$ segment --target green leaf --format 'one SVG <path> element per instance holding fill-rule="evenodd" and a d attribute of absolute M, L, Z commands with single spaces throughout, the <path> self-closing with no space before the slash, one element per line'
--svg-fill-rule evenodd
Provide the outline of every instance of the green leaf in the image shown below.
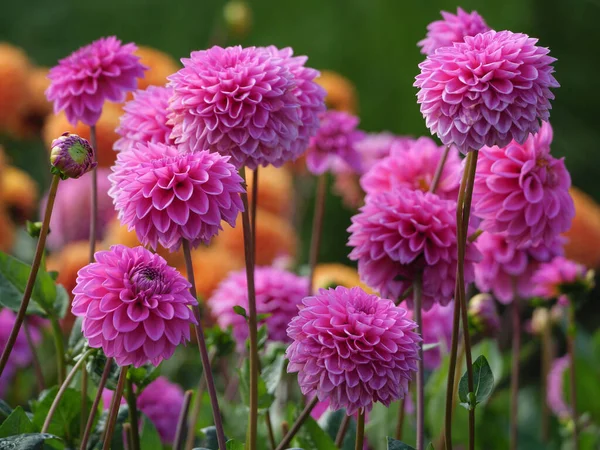
<path fill-rule="evenodd" d="M 429 444 L 426 449 L 427 450 L 435 450 L 433 444 L 434 443 L 429 443 Z"/>
<path fill-rule="evenodd" d="M 13 410 L 4 400 L 0 400 L 0 417 L 7 417 L 11 414 Z"/>
<path fill-rule="evenodd" d="M 72 328 L 71 333 L 69 337 L 68 344 L 68 351 L 67 349 L 68 356 L 72 358 L 78 355 L 82 354 L 87 344 L 87 339 L 83 335 L 82 331 L 82 327 L 83 317 L 77 317 Z"/>
<path fill-rule="evenodd" d="M 423 352 L 431 350 L 439 347 L 440 346 L 440 342 L 436 342 L 434 343 L 423 344 Z"/>
<path fill-rule="evenodd" d="M 139 389 L 143 389 L 153 381 L 159 376 L 161 371 L 160 366 L 154 366 L 150 364 L 147 364 L 138 368 L 130 367 L 127 374 L 127 378 L 131 380 Z"/>
<path fill-rule="evenodd" d="M 142 426 L 142 430 L 140 436 L 140 445 L 141 449 L 146 450 L 162 450 L 163 448 L 160 437 L 156 428 L 152 422 L 143 414 Z"/>
<path fill-rule="evenodd" d="M 59 438 L 51 434 L 45 433 L 28 433 L 2 438 L 0 440 L 0 450 L 44 450 L 46 440 L 60 440 Z"/>
<path fill-rule="evenodd" d="M 239 388 L 243 399 L 246 406 L 249 406 L 249 385 L 250 379 L 249 360 L 245 359 L 241 367 L 238 371 L 240 382 Z M 265 381 L 262 376 L 259 375 L 258 380 L 258 406 L 259 410 L 265 410 L 270 407 L 274 400 L 274 396 L 268 392 Z"/>
<path fill-rule="evenodd" d="M 205 337 L 207 348 L 216 351 L 216 357 L 224 357 L 230 355 L 235 349 L 235 341 L 232 336 L 232 332 L 231 327 L 225 330 L 216 325 L 211 328 L 205 330 Z"/>
<path fill-rule="evenodd" d="M 261 375 L 266 385 L 267 392 L 270 394 L 274 394 L 281 380 L 284 371 L 285 361 L 285 354 L 278 354 L 273 362 L 263 368 Z"/>
<path fill-rule="evenodd" d="M 200 440 L 200 445 L 202 445 L 201 449 L 212 450 L 217 450 L 219 449 L 217 436 L 216 432 L 216 428 L 214 426 L 210 426 L 200 430 L 201 439 Z"/>
<path fill-rule="evenodd" d="M 494 387 L 494 376 L 487 360 L 485 356 L 480 355 L 473 364 L 473 374 L 474 392 L 469 392 L 467 373 L 464 374 L 460 380 L 459 385 L 459 398 L 461 402 L 460 404 L 469 410 L 474 409 L 476 405 L 485 401 L 488 399 L 492 392 Z"/>
<path fill-rule="evenodd" d="M 230 440 L 226 442 L 226 449 L 229 450 L 244 450 L 244 443 L 234 440 Z"/>
<path fill-rule="evenodd" d="M 65 316 L 71 301 L 69 295 L 64 286 L 60 284 L 56 284 L 56 295 L 54 303 L 54 307 L 53 309 L 55 313 L 58 318 L 62 318 Z"/>
<path fill-rule="evenodd" d="M 245 308 L 241 307 L 243 306 L 235 305 L 233 308 L 234 312 L 239 315 L 243 317 L 247 320 L 247 314 Z"/>
<path fill-rule="evenodd" d="M 260 326 L 257 332 L 258 344 L 257 342 L 258 348 L 259 350 L 263 349 L 267 341 L 268 337 L 268 332 L 266 324 L 262 324 L 264 325 Z"/>
<path fill-rule="evenodd" d="M 105 355 L 101 352 L 97 352 L 93 357 L 89 358 L 86 367 L 89 375 L 96 385 L 99 384 L 107 359 Z M 113 361 L 105 387 L 110 390 L 115 390 L 116 388 L 120 370 L 116 363 Z"/>
<path fill-rule="evenodd" d="M 8 417 L 2 424 L 0 427 L 0 438 L 22 434 L 37 432 L 36 428 L 26 414 L 22 407 L 18 406 Z"/>
<path fill-rule="evenodd" d="M 388 436 L 387 441 L 387 450 L 415 450 L 414 448 L 400 441 L 394 439 Z"/>
<path fill-rule="evenodd" d="M 331 437 L 319 426 L 315 420 L 310 417 L 308 417 L 293 441 L 295 445 L 305 450 L 338 450 Z"/>
<path fill-rule="evenodd" d="M 31 269 L 31 267 L 23 262 L 5 253 L 0 252 L 0 305 L 17 312 L 20 306 Z M 31 297 L 32 302 L 30 304 L 27 311 L 30 314 L 41 314 L 51 309 L 56 296 L 56 287 L 51 277 L 40 268 L 39 270 Z"/>
<path fill-rule="evenodd" d="M 72 388 L 68 388 L 63 395 L 53 416 L 49 427 L 48 432 L 55 435 L 64 437 L 67 441 L 79 436 L 80 430 L 82 396 L 80 392 Z M 33 417 L 33 423 L 41 430 L 50 408 L 55 398 L 59 388 L 56 386 L 41 393 L 39 401 L 32 403 Z M 88 404 L 91 404 L 92 399 L 88 399 Z"/>
<path fill-rule="evenodd" d="M 342 422 L 346 415 L 345 410 L 341 409 L 336 411 L 332 411 L 329 409 L 319 418 L 318 423 L 321 428 L 325 430 L 331 439 L 335 439 L 340 428 Z M 355 446 L 356 432 L 356 422 L 354 418 L 351 418 L 340 450 L 354 450 Z"/>

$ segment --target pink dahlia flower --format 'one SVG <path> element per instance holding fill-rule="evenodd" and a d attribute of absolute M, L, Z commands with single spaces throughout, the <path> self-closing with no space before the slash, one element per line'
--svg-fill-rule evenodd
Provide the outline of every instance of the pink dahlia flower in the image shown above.
<path fill-rule="evenodd" d="M 426 137 L 422 137 L 416 140 L 411 141 L 407 148 L 393 149 L 389 156 L 382 159 L 361 177 L 361 186 L 367 195 L 372 195 L 382 192 L 389 191 L 395 188 L 409 188 L 415 190 L 429 191 L 432 182 L 439 162 L 444 152 L 444 147 L 438 147 L 432 139 Z M 461 170 L 461 163 L 458 152 L 455 147 L 451 147 L 446 160 L 439 183 L 435 192 L 440 198 L 456 201 L 460 184 Z"/>
<path fill-rule="evenodd" d="M 137 143 L 159 143 L 173 145 L 174 141 L 171 137 L 172 127 L 167 125 L 168 103 L 173 91 L 166 87 L 150 86 L 145 90 L 137 90 L 133 95 L 133 99 L 124 105 L 124 113 L 120 119 L 120 125 L 115 131 L 122 137 L 114 143 L 114 149 L 118 151 L 125 151 L 134 148 Z"/>
<path fill-rule="evenodd" d="M 475 11 L 468 13 L 459 7 L 456 15 L 445 11 L 441 12 L 443 20 L 438 20 L 431 23 L 427 26 L 427 37 L 416 44 L 421 48 L 421 53 L 428 55 L 433 54 L 438 48 L 451 46 L 456 42 L 462 42 L 466 36 L 473 36 L 490 30 L 490 28 L 479 14 Z"/>
<path fill-rule="evenodd" d="M 179 153 L 176 147 L 158 143 L 146 143 L 125 152 L 120 152 L 110 178 L 112 185 L 110 192 L 122 223 L 135 230 L 141 243 L 156 249 L 158 244 L 172 251 L 177 250 L 183 240 L 189 240 L 192 246 L 208 242 L 222 229 L 221 221 L 225 221 L 234 227 L 238 213 L 244 208 L 239 193 L 243 192 L 242 179 L 233 165 L 228 162 L 229 158 L 206 151 Z"/>
<path fill-rule="evenodd" d="M 140 63 L 140 58 L 133 53 L 138 49 L 133 43 L 122 45 L 120 40 L 112 36 L 97 40 L 73 53 L 69 56 L 59 61 L 58 65 L 49 70 L 48 77 L 51 81 L 46 93 L 48 100 L 54 102 L 54 112 L 65 111 L 68 121 L 75 126 L 79 120 L 89 126 L 95 125 L 101 114 L 104 102 L 108 101 L 119 103 L 124 101 L 127 92 L 137 88 L 137 78 L 144 77 L 144 72 L 147 68 Z"/>
<path fill-rule="evenodd" d="M 297 63 L 272 55 L 268 49 L 254 47 L 244 48 L 239 46 L 224 48 L 216 46 L 207 50 L 191 52 L 190 58 L 182 58 L 183 68 L 168 78 L 174 94 L 170 102 L 170 123 L 174 126 L 172 136 L 183 151 L 191 151 L 208 149 L 231 157 L 236 167 L 246 166 L 252 169 L 271 164 L 277 167 L 300 156 L 294 143 L 299 137 L 302 111 L 297 89 L 298 84 L 290 69 Z"/>
<path fill-rule="evenodd" d="M 298 306 L 308 291 L 308 280 L 285 270 L 266 267 L 258 267 L 255 271 L 256 306 L 258 314 L 270 314 L 267 318 L 259 323 L 259 326 L 266 323 L 268 331 L 268 340 L 288 343 L 290 340 L 287 335 L 286 329 L 290 321 L 298 312 Z M 233 327 L 233 334 L 238 344 L 238 348 L 243 350 L 248 336 L 248 327 L 245 319 L 234 311 L 233 307 L 238 305 L 248 310 L 248 301 L 246 271 L 231 272 L 228 277 L 224 279 L 208 301 L 212 314 L 221 328 Z"/>
<path fill-rule="evenodd" d="M 477 247 L 483 256 L 481 262 L 475 266 L 475 283 L 480 291 L 492 293 L 501 303 L 507 304 L 512 302 L 515 294 L 515 286 L 517 295 L 521 298 L 530 298 L 533 294 L 533 286 L 531 278 L 541 262 L 548 262 L 554 257 L 563 253 L 563 241 L 560 237 L 556 237 L 547 243 L 542 242 L 536 246 L 531 246 L 525 249 L 519 249 L 502 235 L 485 232 L 475 240 Z"/>
<path fill-rule="evenodd" d="M 91 184 L 88 178 L 83 177 L 75 179 L 70 178 L 60 182 L 50 222 L 50 232 L 47 238 L 47 245 L 50 250 L 56 251 L 71 242 L 89 239 L 91 199 Z M 96 232 L 98 241 L 103 239 L 107 226 L 116 215 L 111 199 L 107 193 L 110 187 L 110 182 L 108 178 L 111 170 L 97 167 L 98 203 L 98 219 Z M 47 196 L 42 200 L 40 216 L 43 217 L 47 201 Z"/>
<path fill-rule="evenodd" d="M 473 196 L 474 214 L 482 219 L 481 228 L 494 233 L 505 233 L 507 241 L 514 242 L 519 248 L 551 241 L 557 235 L 567 231 L 575 214 L 574 204 L 569 192 L 571 180 L 563 159 L 556 159 L 550 155 L 550 144 L 552 140 L 552 130 L 550 124 L 545 122 L 538 133 L 529 137 L 523 145 L 514 141 L 504 148 L 494 147 L 483 147 L 479 153 L 478 163 Z"/>
<path fill-rule="evenodd" d="M 570 418 L 572 413 L 570 408 L 565 401 L 564 388 L 564 380 L 565 374 L 569 369 L 570 364 L 568 355 L 555 359 L 547 376 L 547 382 L 546 401 L 550 409 L 555 415 L 561 419 L 566 420 Z"/>
<path fill-rule="evenodd" d="M 489 31 L 472 37 L 466 36 L 463 42 L 440 48 L 419 65 L 421 72 L 416 78 L 414 86 L 419 88 L 418 102 L 427 126 L 446 145 L 455 144 L 463 153 L 480 149 L 483 145 L 505 147 L 512 139 L 522 144 L 529 134 L 537 132 L 541 121 L 548 121 L 551 106 L 550 101 L 555 97 L 549 89 L 559 87 L 553 75 L 554 70 L 552 64 L 556 60 L 548 55 L 549 49 L 536 46 L 537 40 L 524 35 L 507 31 Z"/>
<path fill-rule="evenodd" d="M 398 188 L 367 197 L 366 202 L 358 214 L 352 217 L 352 224 L 348 229 L 350 235 L 348 244 L 352 249 L 349 258 L 358 261 L 358 270 L 362 281 L 385 296 L 398 300 L 412 284 L 416 273 L 421 272 L 423 279 L 423 308 L 429 309 L 436 303 L 447 305 L 453 297 L 455 288 L 457 251 L 456 242 L 456 221 L 455 216 L 456 202 L 445 200 L 434 194 L 403 188 Z M 479 260 L 479 254 L 474 245 L 468 244 L 465 257 L 465 281 L 469 284 L 474 278 L 473 264 Z M 407 300 L 412 308 L 412 294 Z"/>
<path fill-rule="evenodd" d="M 170 358 L 179 344 L 190 341 L 190 325 L 197 323 L 190 308 L 196 301 L 189 292 L 190 285 L 184 277 L 173 268 L 169 267 L 163 258 L 141 247 L 131 248 L 121 245 L 115 245 L 108 251 L 98 251 L 95 256 L 96 262 L 83 267 L 78 273 L 77 284 L 73 291 L 72 314 L 83 318 L 82 331 L 91 348 L 102 348 L 107 357 L 113 357 L 119 366 L 132 365 L 139 367 L 147 362 L 157 366 L 162 361 Z"/>
<path fill-rule="evenodd" d="M 355 172 L 362 174 L 361 159 L 356 147 L 357 143 L 364 138 L 364 133 L 357 129 L 359 118 L 343 111 L 328 110 L 320 115 L 320 126 L 316 135 L 311 138 L 309 147 L 306 156 L 306 163 L 310 172 L 319 175 L 329 170 L 333 170 L 339 167 L 345 168 L 349 167 Z"/>
<path fill-rule="evenodd" d="M 392 302 L 367 293 L 358 287 L 352 288 L 339 287 L 328 290 L 322 289 L 314 296 L 304 298 L 298 315 L 291 320 L 287 332 L 293 341 L 285 353 L 289 360 L 288 373 L 298 372 L 298 381 L 303 394 L 309 396 L 316 395 L 320 401 L 329 400 L 332 410 L 345 408 L 348 415 L 352 415 L 360 409 L 371 411 L 374 402 L 380 402 L 387 406 L 393 401 L 403 398 L 408 390 L 408 384 L 417 368 L 418 353 L 417 344 L 421 339 L 415 331 L 416 323 L 406 318 L 407 311 Z"/>
<path fill-rule="evenodd" d="M 532 291 L 533 295 L 549 300 L 563 297 L 565 291 L 576 289 L 576 285 L 586 285 L 587 270 L 584 266 L 561 256 L 557 256 L 547 263 L 540 264 L 538 268 L 532 277 L 531 282 L 534 286 Z M 562 303 L 568 304 L 568 298 L 562 298 Z"/>

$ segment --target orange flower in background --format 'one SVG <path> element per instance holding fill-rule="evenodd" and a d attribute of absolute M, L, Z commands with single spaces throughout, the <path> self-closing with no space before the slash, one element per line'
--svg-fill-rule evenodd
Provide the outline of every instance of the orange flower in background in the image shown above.
<path fill-rule="evenodd" d="M 96 126 L 98 163 L 100 167 L 111 167 L 115 161 L 117 153 L 113 149 L 113 145 L 120 136 L 115 131 L 119 123 L 119 119 L 123 112 L 121 105 L 107 102 L 104 105 L 102 114 Z M 62 112 L 56 115 L 51 115 L 47 119 L 43 129 L 43 138 L 49 150 L 51 141 L 67 131 L 76 134 L 86 139 L 90 140 L 90 130 L 88 126 L 80 122 L 74 127 L 68 122 L 65 114 Z"/>
<path fill-rule="evenodd" d="M 7 253 L 11 251 L 13 246 L 15 234 L 15 227 L 4 207 L 0 207 L 0 251 L 7 252 Z"/>
<path fill-rule="evenodd" d="M 2 174 L 0 178 L 0 195 L 3 201 L 5 208 L 17 223 L 24 223 L 25 220 L 32 219 L 37 208 L 38 194 L 38 187 L 36 182 L 24 171 L 13 166 L 8 165 L 2 168 Z"/>
<path fill-rule="evenodd" d="M 288 170 L 284 168 L 276 168 L 271 165 L 266 167 L 261 167 L 259 171 L 258 196 L 258 206 L 264 210 L 283 217 L 289 217 L 291 213 L 293 204 L 293 184 L 292 177 Z M 249 170 L 246 173 L 248 188 L 249 202 L 251 202 L 253 181 L 253 171 Z"/>
<path fill-rule="evenodd" d="M 293 228 L 289 222 L 278 216 L 270 212 L 261 209 L 257 209 L 257 218 L 256 264 L 260 266 L 265 265 L 271 265 L 276 258 L 283 257 L 289 257 L 293 259 L 296 255 L 297 245 L 297 237 Z M 224 248 L 235 258 L 242 260 L 244 259 L 244 246 L 241 214 L 237 220 L 235 229 L 226 224 L 223 225 L 224 229 L 213 241 L 213 245 Z"/>
<path fill-rule="evenodd" d="M 358 286 L 369 293 L 374 293 L 368 286 L 361 282 L 357 270 L 354 268 L 337 263 L 326 263 L 324 264 L 318 264 L 315 269 L 313 284 L 313 290 L 320 288 L 327 288 L 333 285 L 350 288 Z"/>
<path fill-rule="evenodd" d="M 16 136 L 22 138 L 28 138 L 41 135 L 41 131 L 46 119 L 52 112 L 52 103 L 48 101 L 45 95 L 45 91 L 51 82 L 47 77 L 48 69 L 41 67 L 34 67 L 27 73 L 27 99 L 25 107 L 22 110 L 15 118 L 15 122 L 11 127 L 11 132 Z"/>
<path fill-rule="evenodd" d="M 325 101 L 328 108 L 356 114 L 358 107 L 358 101 L 355 87 L 348 79 L 335 72 L 326 70 L 321 72 L 321 76 L 315 80 L 320 85 L 327 91 L 327 95 Z"/>
<path fill-rule="evenodd" d="M 26 107 L 28 98 L 28 75 L 30 68 L 30 64 L 25 52 L 16 47 L 4 42 L 0 42 L 0 130 L 11 130 L 16 123 L 19 116 Z"/>
<path fill-rule="evenodd" d="M 167 77 L 180 69 L 181 65 L 173 58 L 169 55 L 159 50 L 148 47 L 140 46 L 135 53 L 141 58 L 140 62 L 144 65 L 149 68 L 145 73 L 144 78 L 138 78 L 138 89 L 146 89 L 149 85 L 160 86 L 164 86 L 167 81 Z M 128 93 L 128 99 L 132 98 L 131 93 Z"/>
<path fill-rule="evenodd" d="M 570 192 L 575 205 L 575 215 L 570 230 L 563 235 L 569 240 L 565 246 L 566 257 L 582 264 L 590 268 L 596 268 L 600 266 L 600 205 L 593 200 L 589 195 L 574 187 L 571 187 Z"/>

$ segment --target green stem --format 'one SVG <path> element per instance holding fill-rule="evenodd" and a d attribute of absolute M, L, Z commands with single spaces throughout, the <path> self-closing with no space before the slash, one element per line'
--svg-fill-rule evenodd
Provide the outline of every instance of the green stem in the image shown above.
<path fill-rule="evenodd" d="M 185 433 L 186 422 L 190 406 L 193 391 L 189 390 L 186 391 L 180 412 L 176 428 L 176 432 L 172 448 L 175 450 L 180 450 L 183 443 L 183 440 Z"/>
<path fill-rule="evenodd" d="M 518 402 L 519 380 L 520 371 L 519 368 L 519 356 L 521 348 L 521 327 L 519 305 L 519 300 L 516 289 L 516 282 L 515 285 L 513 302 L 512 307 L 512 325 L 513 329 L 512 350 L 512 368 L 510 390 L 511 405 L 509 425 L 509 440 L 510 450 L 517 450 L 518 446 Z"/>
<path fill-rule="evenodd" d="M 81 407 L 80 430 L 80 435 L 82 436 L 85 430 L 85 426 L 86 422 L 85 419 L 87 415 L 86 410 L 87 412 L 87 408 L 88 394 L 87 395 L 88 387 L 88 376 L 86 366 L 82 364 L 81 371 Z"/>
<path fill-rule="evenodd" d="M 418 345 L 418 356 L 416 384 L 416 396 L 417 400 L 416 409 L 416 450 L 424 450 L 424 375 L 423 352 L 423 343 L 421 340 Z M 417 326 L 419 334 L 423 335 L 422 326 L 422 275 L 418 272 L 413 282 L 414 291 L 413 300 L 413 316 Z"/>
<path fill-rule="evenodd" d="M 318 402 L 317 395 L 307 404 L 294 423 L 277 447 L 276 450 L 282 450 L 286 449 L 307 418 L 311 415 L 310 414 Z"/>
<path fill-rule="evenodd" d="M 103 437 L 103 443 L 102 450 L 110 450 L 111 443 L 118 414 L 127 376 L 128 366 L 126 366 L 121 368 L 116 388 L 114 392 L 110 408 L 108 415 L 106 428 Z"/>
<path fill-rule="evenodd" d="M 29 328 L 28 320 L 26 319 L 23 324 L 23 327 L 26 338 L 32 357 L 32 362 L 38 386 L 38 391 L 41 392 L 45 389 L 45 383 L 42 369 L 32 337 Z"/>
<path fill-rule="evenodd" d="M 449 154 L 450 146 L 446 145 L 443 153 L 440 159 L 436 168 L 436 172 L 435 173 L 429 189 L 429 193 L 430 192 L 434 194 L 439 184 L 448 155 Z"/>
<path fill-rule="evenodd" d="M 140 450 L 139 422 L 138 415 L 137 404 L 137 400 L 132 380 L 128 378 L 126 381 L 126 400 L 128 405 L 129 411 L 129 415 L 131 427 L 131 432 L 132 450 Z"/>
<path fill-rule="evenodd" d="M 52 179 L 49 191 L 47 204 L 34 258 L 19 310 L 9 337 L 0 358 L 0 377 L 5 368 L 15 343 L 25 317 L 35 283 L 36 278 L 44 252 L 45 244 L 49 228 L 49 224 L 60 179 L 58 175 L 54 175 Z"/>
<path fill-rule="evenodd" d="M 56 355 L 58 375 L 58 382 L 61 383 L 64 379 L 66 371 L 66 366 L 63 333 L 57 318 L 52 315 L 49 318 L 51 325 L 56 351 Z"/>
<path fill-rule="evenodd" d="M 318 177 L 315 201 L 315 209 L 313 219 L 310 248 L 309 253 L 309 290 L 308 294 L 311 295 L 313 291 L 314 275 L 318 260 L 322 234 L 325 206 L 327 189 L 327 183 L 326 174 L 323 174 Z"/>
<path fill-rule="evenodd" d="M 201 377 L 199 382 L 197 391 L 192 408 L 188 425 L 187 435 L 185 447 L 186 450 L 192 450 L 194 444 L 196 424 L 198 419 L 201 406 L 202 402 L 202 398 L 206 383 L 206 377 Z M 209 355 L 209 360 L 212 367 L 216 353 L 213 349 Z"/>
<path fill-rule="evenodd" d="M 364 442 L 365 420 L 365 413 L 363 408 L 361 408 L 358 413 L 357 424 L 356 439 L 355 450 L 363 450 Z"/>
<path fill-rule="evenodd" d="M 86 450 L 88 441 L 91 435 L 91 431 L 94 421 L 97 410 L 101 400 L 103 391 L 111 371 L 111 368 L 113 360 L 112 358 L 107 358 L 106 360 L 104 369 L 97 387 L 97 392 L 90 410 L 86 425 L 80 445 L 80 450 Z"/>
<path fill-rule="evenodd" d="M 398 408 L 398 419 L 396 427 L 395 435 L 395 439 L 399 441 L 401 441 L 402 440 L 403 430 L 405 415 L 405 408 L 406 396 L 400 400 Z"/>
<path fill-rule="evenodd" d="M 579 429 L 577 407 L 576 370 L 576 344 L 575 346 L 576 336 L 575 307 L 572 300 L 569 305 L 568 328 L 567 338 L 570 366 L 570 372 L 569 376 L 570 388 L 571 412 L 573 421 L 573 450 L 579 450 Z"/>
<path fill-rule="evenodd" d="M 337 448 L 341 449 L 343 444 L 346 433 L 351 420 L 351 416 L 344 414 L 344 417 L 341 423 L 335 438 L 335 444 Z"/>
<path fill-rule="evenodd" d="M 89 247 L 89 261 L 90 263 L 94 262 L 95 256 L 95 248 L 97 235 L 98 207 L 97 171 L 97 167 L 93 167 L 91 174 L 91 197 L 90 220 Z M 94 158 L 94 162 L 97 162 L 98 158 L 97 151 L 96 126 L 90 126 L 90 143 L 93 150 Z"/>

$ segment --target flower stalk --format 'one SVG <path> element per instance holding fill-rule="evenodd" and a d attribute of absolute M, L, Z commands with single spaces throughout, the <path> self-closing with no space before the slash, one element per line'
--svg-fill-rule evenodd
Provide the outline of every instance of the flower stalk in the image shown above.
<path fill-rule="evenodd" d="M 126 400 L 128 405 L 129 411 L 129 416 L 131 428 L 131 445 L 132 450 L 141 450 L 140 443 L 139 427 L 139 423 L 137 405 L 137 399 L 132 380 L 129 377 L 126 381 Z"/>
<path fill-rule="evenodd" d="M 97 388 L 97 392 L 92 405 L 81 441 L 80 446 L 80 450 L 87 450 L 87 444 L 91 435 L 92 426 L 94 422 L 95 416 L 99 405 L 102 398 L 102 394 L 110 373 L 113 360 L 112 358 L 107 358 L 104 369 L 102 374 Z"/>
<path fill-rule="evenodd" d="M 120 404 L 123 394 L 129 366 L 121 367 L 116 389 L 115 389 L 108 415 L 106 428 L 103 437 L 103 443 L 102 450 L 110 450 L 112 438 L 120 406 Z"/>
<path fill-rule="evenodd" d="M 91 172 L 91 198 L 90 221 L 89 246 L 89 261 L 90 263 L 94 262 L 94 259 L 97 234 L 98 208 L 98 199 L 97 176 L 97 168 L 95 164 Z M 90 143 L 93 149 L 94 161 L 97 165 L 97 145 L 96 126 L 90 126 Z"/>
<path fill-rule="evenodd" d="M 179 450 L 181 448 L 185 434 L 186 424 L 188 414 L 193 393 L 193 391 L 189 390 L 185 392 L 185 393 L 177 424 L 175 437 L 172 448 L 175 450 Z"/>
<path fill-rule="evenodd" d="M 514 295 L 512 307 L 512 325 L 513 329 L 512 346 L 512 365 L 510 391 L 511 404 L 510 409 L 510 417 L 509 434 L 510 450 L 518 450 L 518 404 L 519 378 L 520 374 L 519 365 L 519 358 L 521 347 L 521 323 L 520 316 L 519 299 L 517 295 L 516 284 L 515 281 Z"/>
<path fill-rule="evenodd" d="M 423 349 L 423 340 L 418 341 L 418 354 L 416 382 L 416 396 L 417 400 L 416 409 L 416 450 L 424 450 L 424 372 Z M 419 272 L 415 277 L 413 284 L 414 288 L 413 303 L 413 316 L 417 325 L 418 331 L 423 337 L 422 322 L 422 276 Z"/>
<path fill-rule="evenodd" d="M 579 431 L 577 407 L 577 393 L 576 370 L 576 344 L 575 346 L 576 336 L 575 305 L 571 299 L 569 306 L 567 338 L 570 368 L 569 375 L 570 396 L 571 408 L 571 412 L 573 423 L 573 450 L 579 450 Z"/>
<path fill-rule="evenodd" d="M 286 434 L 275 450 L 282 450 L 286 449 L 294 437 L 300 429 L 304 422 L 310 415 L 310 414 L 318 402 L 318 398 L 316 395 L 305 407 L 296 420 L 292 426 Z"/>
<path fill-rule="evenodd" d="M 318 262 L 319 252 L 321 242 L 326 196 L 327 180 L 325 172 L 318 177 L 315 201 L 315 209 L 313 219 L 309 259 L 309 295 L 313 294 L 314 273 Z"/>
<path fill-rule="evenodd" d="M 355 450 L 363 450 L 364 443 L 365 421 L 365 413 L 364 408 L 361 408 L 358 413 L 357 422 L 357 428 L 356 437 Z"/>

